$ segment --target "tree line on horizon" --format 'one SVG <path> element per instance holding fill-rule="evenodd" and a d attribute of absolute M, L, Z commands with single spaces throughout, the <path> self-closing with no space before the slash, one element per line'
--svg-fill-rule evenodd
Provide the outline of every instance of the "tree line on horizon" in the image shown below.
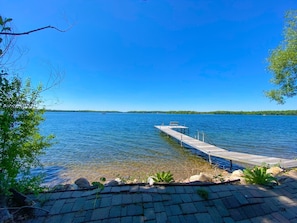
<path fill-rule="evenodd" d="M 192 111 L 129 111 L 125 112 L 119 111 L 107 111 L 87 110 L 46 110 L 46 112 L 96 112 L 104 114 L 109 113 L 128 113 L 149 114 L 191 114 L 212 115 L 217 115 L 215 114 L 222 115 L 297 115 L 297 110 L 280 110 L 276 111 L 272 110 L 260 111 L 213 111 L 206 112 Z"/>

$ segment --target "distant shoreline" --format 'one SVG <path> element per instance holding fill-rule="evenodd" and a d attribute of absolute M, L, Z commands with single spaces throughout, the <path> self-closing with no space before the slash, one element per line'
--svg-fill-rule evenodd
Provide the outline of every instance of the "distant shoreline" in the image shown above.
<path fill-rule="evenodd" d="M 126 113 L 147 114 L 191 114 L 212 115 L 261 115 L 288 115 L 292 116 L 297 115 L 297 110 L 290 110 L 268 111 L 270 110 L 264 111 L 212 111 L 208 112 L 188 111 L 130 111 L 126 112 L 116 111 L 106 111 L 86 110 L 46 110 L 46 112 L 95 112 L 104 114 L 107 113 Z"/>

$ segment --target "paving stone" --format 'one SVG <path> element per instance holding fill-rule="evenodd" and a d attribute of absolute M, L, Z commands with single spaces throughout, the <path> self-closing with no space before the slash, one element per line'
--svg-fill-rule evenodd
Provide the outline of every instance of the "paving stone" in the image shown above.
<path fill-rule="evenodd" d="M 63 200 L 59 200 L 55 201 L 55 202 L 52 207 L 49 213 L 53 215 L 56 214 L 60 213 L 60 211 L 62 208 L 65 202 L 64 198 Z"/>
<path fill-rule="evenodd" d="M 92 212 L 91 220 L 100 220 L 107 219 L 109 215 L 110 207 L 107 207 L 103 208 L 97 209 Z"/>
<path fill-rule="evenodd" d="M 52 223 L 63 222 L 61 221 L 62 219 L 62 215 L 53 215 L 55 216 L 50 216 L 45 219 L 44 222 L 47 223 Z M 42 220 L 40 219 L 39 219 L 40 221 Z"/>
<path fill-rule="evenodd" d="M 184 187 L 182 186 L 176 186 L 175 191 L 176 189 L 176 193 L 185 193 Z"/>
<path fill-rule="evenodd" d="M 186 214 L 197 213 L 197 209 L 193 203 L 182 203 L 184 204 L 180 204 L 181 209 L 183 214 Z"/>
<path fill-rule="evenodd" d="M 192 202 L 191 196 L 188 194 L 181 194 L 180 196 L 182 201 L 186 203 L 188 202 Z"/>
<path fill-rule="evenodd" d="M 138 193 L 134 194 L 132 194 L 132 202 L 134 203 L 138 203 L 142 202 L 142 194 Z"/>
<path fill-rule="evenodd" d="M 243 194 L 239 192 L 233 192 L 233 196 L 235 196 L 235 197 L 240 204 L 243 205 L 249 204 L 249 202 Z"/>
<path fill-rule="evenodd" d="M 171 200 L 172 204 L 178 204 L 182 203 L 182 200 L 180 195 L 178 194 L 174 194 L 171 196 Z"/>
<path fill-rule="evenodd" d="M 143 215 L 143 213 L 144 211 L 142 206 L 141 205 L 131 204 L 127 206 L 127 214 L 128 216 Z"/>
<path fill-rule="evenodd" d="M 131 216 L 124 216 L 126 217 L 122 217 L 119 222 L 124 223 L 129 223 L 133 222 L 133 217 Z"/>
<path fill-rule="evenodd" d="M 164 208 L 163 202 L 155 202 L 153 205 L 154 209 L 156 213 L 160 212 L 164 212 L 165 210 L 165 206 Z"/>
<path fill-rule="evenodd" d="M 160 194 L 152 194 L 153 202 L 158 202 L 163 200 L 162 197 L 162 195 Z"/>
<path fill-rule="evenodd" d="M 128 192 L 130 190 L 130 186 L 121 186 L 120 188 L 120 192 Z"/>
<path fill-rule="evenodd" d="M 201 213 L 206 212 L 207 212 L 206 205 L 205 207 L 205 202 L 203 201 L 201 202 L 195 202 L 194 204 L 197 210 L 197 212 Z"/>
<path fill-rule="evenodd" d="M 127 206 L 122 204 L 121 207 L 121 216 L 127 216 Z"/>
<path fill-rule="evenodd" d="M 208 223 L 213 222 L 213 221 L 209 213 L 197 213 L 199 214 L 195 214 L 195 216 L 197 220 L 197 222 L 202 223 Z"/>
<path fill-rule="evenodd" d="M 216 208 L 214 208 L 208 207 L 207 210 L 213 220 L 213 222 L 220 223 L 218 222 L 222 222 L 222 217 L 219 213 Z"/>
<path fill-rule="evenodd" d="M 86 222 L 84 217 L 77 217 L 73 219 L 73 223 L 82 223 Z"/>
<path fill-rule="evenodd" d="M 236 221 L 238 221 L 243 220 L 247 218 L 243 212 L 242 212 L 238 209 L 231 209 L 231 210 L 229 209 L 230 216 Z"/>
<path fill-rule="evenodd" d="M 82 191 L 76 191 L 78 190 L 74 191 L 73 191 L 71 195 L 71 197 L 76 198 L 81 197 L 83 193 Z"/>
<path fill-rule="evenodd" d="M 144 215 L 145 219 L 144 217 L 145 222 L 147 220 L 152 220 L 156 218 L 155 212 L 154 208 L 148 208 L 144 210 Z"/>
<path fill-rule="evenodd" d="M 105 188 L 99 193 L 103 194 L 106 193 L 110 193 L 112 188 L 113 187 L 107 186 L 103 187 Z"/>
<path fill-rule="evenodd" d="M 224 198 L 222 200 L 227 209 L 229 209 L 236 208 L 240 206 L 240 204 L 236 198 L 232 196 Z"/>
<path fill-rule="evenodd" d="M 72 197 L 72 195 L 73 191 L 66 191 L 62 193 L 59 199 L 63 199 Z"/>
<path fill-rule="evenodd" d="M 178 215 L 182 214 L 182 211 L 179 205 L 170 205 L 165 208 L 166 210 L 169 209 L 172 216 L 173 215 Z"/>
<path fill-rule="evenodd" d="M 74 203 L 65 203 L 62 207 L 60 211 L 60 213 L 64 213 L 71 212 L 73 207 Z"/>
<path fill-rule="evenodd" d="M 122 197 L 122 204 L 129 204 L 133 203 L 132 198 L 133 197 L 129 194 L 123 194 Z"/>
<path fill-rule="evenodd" d="M 119 206 L 113 206 L 110 208 L 109 217 L 112 218 L 117 218 L 122 216 L 121 213 L 122 215 L 121 210 L 121 206 L 117 205 Z"/>
<path fill-rule="evenodd" d="M 171 201 L 171 199 L 172 195 L 170 194 L 171 195 L 167 194 L 162 194 L 162 200 L 163 202 L 170 201 Z"/>
<path fill-rule="evenodd" d="M 224 186 L 225 185 L 217 185 L 213 186 L 210 186 L 209 189 L 211 192 L 221 192 L 225 191 Z"/>
<path fill-rule="evenodd" d="M 230 217 L 224 217 L 223 220 L 224 223 L 235 223 L 235 221 Z"/>
<path fill-rule="evenodd" d="M 63 193 L 61 192 L 56 192 L 51 194 L 49 199 L 51 200 L 55 200 L 60 198 L 60 195 L 61 197 Z"/>
<path fill-rule="evenodd" d="M 73 222 L 75 213 L 71 212 L 73 213 L 68 213 L 63 215 L 61 221 L 61 222 L 65 223 L 69 223 Z"/>
<path fill-rule="evenodd" d="M 114 194 L 112 197 L 111 205 L 118 205 L 122 203 L 122 194 Z"/>
<path fill-rule="evenodd" d="M 100 202 L 99 201 L 100 198 L 92 200 L 87 200 L 84 202 L 83 209 L 86 210 L 94 209 L 100 205 L 96 204 Z"/>
<path fill-rule="evenodd" d="M 87 200 L 83 197 L 82 197 L 80 198 L 79 198 L 75 201 L 73 206 L 72 211 L 78 211 L 83 209 L 84 204 L 86 201 Z"/>
<path fill-rule="evenodd" d="M 222 217 L 226 217 L 230 215 L 228 210 L 220 199 L 216 199 L 218 200 L 213 201 L 216 208 L 218 212 Z"/>
<path fill-rule="evenodd" d="M 122 188 L 116 186 L 112 187 L 110 192 L 113 193 L 118 193 L 122 190 L 120 189 Z"/>
<path fill-rule="evenodd" d="M 186 222 L 190 222 L 188 223 L 192 222 L 196 222 L 197 220 L 195 214 L 186 214 L 188 215 L 183 215 L 184 219 L 185 217 Z"/>
<path fill-rule="evenodd" d="M 138 192 L 139 190 L 139 186 L 137 185 L 133 185 L 135 186 L 131 186 L 130 191 L 131 192 Z"/>
<path fill-rule="evenodd" d="M 112 197 L 110 196 L 104 196 L 106 197 L 102 197 L 100 200 L 100 207 L 109 207 L 110 206 L 112 201 Z"/>
<path fill-rule="evenodd" d="M 158 223 L 162 223 L 167 222 L 167 216 L 165 212 L 159 212 L 161 213 L 156 213 L 156 222 Z"/>
<path fill-rule="evenodd" d="M 85 212 L 85 215 L 84 222 L 88 222 L 91 221 L 93 211 L 91 210 L 89 210 Z"/>
<path fill-rule="evenodd" d="M 152 202 L 153 199 L 151 194 L 142 194 L 142 198 L 143 202 Z"/>
<path fill-rule="evenodd" d="M 175 187 L 173 186 L 170 186 L 166 187 L 166 193 L 170 193 L 171 194 L 176 193 Z"/>
<path fill-rule="evenodd" d="M 193 190 L 195 189 L 191 186 L 184 186 L 184 189 L 185 193 L 190 194 L 195 194 L 197 190 Z"/>
<path fill-rule="evenodd" d="M 168 216 L 167 220 L 168 219 L 167 223 L 168 222 L 171 223 L 175 223 L 180 222 L 180 220 L 178 216 Z M 195 220 L 194 222 L 196 222 Z"/>
<path fill-rule="evenodd" d="M 134 223 L 140 223 L 144 222 L 144 217 L 142 216 L 133 216 L 132 221 Z"/>

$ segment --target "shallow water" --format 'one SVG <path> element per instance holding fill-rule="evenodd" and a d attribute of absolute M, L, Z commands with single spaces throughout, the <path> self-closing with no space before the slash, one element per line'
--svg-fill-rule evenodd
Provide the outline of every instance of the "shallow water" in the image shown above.
<path fill-rule="evenodd" d="M 171 171 L 176 179 L 180 180 L 203 171 L 212 171 L 216 174 L 221 173 L 218 169 L 209 165 L 206 161 L 198 156 L 193 150 L 180 147 L 178 143 L 160 134 L 154 125 L 167 124 L 171 121 L 176 121 L 189 127 L 191 136 L 196 135 L 198 131 L 205 134 L 205 140 L 220 147 L 233 151 L 237 151 L 255 154 L 272 156 L 284 158 L 297 158 L 297 116 L 260 116 L 238 115 L 180 115 L 158 114 L 103 113 L 89 112 L 49 112 L 45 114 L 46 121 L 41 126 L 42 134 L 56 134 L 56 142 L 52 147 L 46 150 L 46 154 L 41 157 L 47 175 L 46 182 L 57 183 L 73 182 L 77 177 L 85 177 L 94 182 L 104 175 L 108 179 L 112 179 L 118 176 L 128 178 L 144 179 L 148 176 L 159 171 Z M 227 167 L 228 162 L 217 161 L 221 167 Z"/>

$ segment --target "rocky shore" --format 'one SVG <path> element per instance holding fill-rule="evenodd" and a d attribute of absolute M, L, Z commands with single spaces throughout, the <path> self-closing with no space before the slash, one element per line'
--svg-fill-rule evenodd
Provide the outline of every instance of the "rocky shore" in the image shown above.
<path fill-rule="evenodd" d="M 213 175 L 209 173 L 204 172 L 200 172 L 199 174 L 191 176 L 185 180 L 172 182 L 171 184 L 219 184 L 231 182 L 235 182 L 238 184 L 245 185 L 247 184 L 244 175 L 243 171 L 239 169 L 234 171 L 230 173 L 225 172 L 224 174 Z M 98 187 L 98 183 L 99 183 L 105 186 L 113 186 L 131 184 L 148 184 L 152 185 L 158 183 L 153 181 L 149 176 L 146 182 L 140 182 L 136 179 L 132 179 L 116 178 L 107 182 L 89 182 L 88 178 L 81 177 L 76 180 L 71 184 L 66 184 L 62 185 L 62 184 L 57 185 L 50 190 L 53 191 L 62 191 L 84 189 L 90 189 Z M 266 173 L 268 173 L 272 176 L 276 178 L 279 183 L 284 182 L 288 173 L 292 173 L 297 175 L 297 171 L 293 170 L 288 172 L 281 168 L 276 166 L 274 166 L 267 169 Z"/>

